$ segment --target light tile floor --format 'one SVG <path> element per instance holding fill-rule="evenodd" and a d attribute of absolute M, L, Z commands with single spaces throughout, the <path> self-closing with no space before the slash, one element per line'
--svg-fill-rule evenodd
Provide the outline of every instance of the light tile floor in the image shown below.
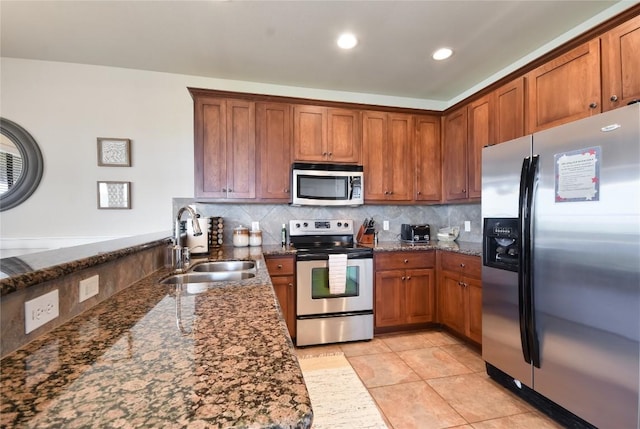
<path fill-rule="evenodd" d="M 470 428 L 483 429 L 540 429 L 563 428 L 561 426 L 489 378 L 486 374 L 484 363 L 478 351 L 445 332 L 437 331 L 423 331 L 377 336 L 370 341 L 301 348 L 297 350 L 298 355 L 315 355 L 343 352 L 375 401 L 390 429 Z"/>

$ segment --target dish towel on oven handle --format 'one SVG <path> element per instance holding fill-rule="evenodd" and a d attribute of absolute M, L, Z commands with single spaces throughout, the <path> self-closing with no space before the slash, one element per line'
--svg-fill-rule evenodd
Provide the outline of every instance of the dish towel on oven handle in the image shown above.
<path fill-rule="evenodd" d="M 329 254 L 329 288 L 330 294 L 345 294 L 346 289 L 347 254 Z"/>

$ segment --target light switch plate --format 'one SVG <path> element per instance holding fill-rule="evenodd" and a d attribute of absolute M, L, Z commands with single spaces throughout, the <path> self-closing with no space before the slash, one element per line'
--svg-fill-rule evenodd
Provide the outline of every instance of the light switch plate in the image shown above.
<path fill-rule="evenodd" d="M 471 230 L 471 222 L 469 221 L 465 221 L 464 224 L 464 228 L 465 232 L 470 232 Z"/>
<path fill-rule="evenodd" d="M 99 290 L 99 275 L 95 275 L 79 282 L 79 302 L 82 302 L 89 298 L 98 294 Z"/>
<path fill-rule="evenodd" d="M 59 316 L 59 294 L 57 289 L 33 299 L 25 302 L 25 333 L 27 334 Z"/>
<path fill-rule="evenodd" d="M 388 220 L 384 220 L 383 223 L 383 230 L 388 231 L 389 229 L 389 222 Z"/>

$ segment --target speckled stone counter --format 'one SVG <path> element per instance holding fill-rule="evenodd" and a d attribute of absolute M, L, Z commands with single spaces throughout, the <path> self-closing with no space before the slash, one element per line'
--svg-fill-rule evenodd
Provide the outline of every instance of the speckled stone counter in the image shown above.
<path fill-rule="evenodd" d="M 312 412 L 309 398 L 285 323 L 281 316 L 262 254 L 247 257 L 257 261 L 258 267 L 255 278 L 197 290 L 159 284 L 160 280 L 170 274 L 166 269 L 158 271 L 1 360 L 1 427 L 85 427 L 138 428 L 143 427 L 188 428 L 307 428 L 311 426 Z M 218 251 L 212 258 L 222 260 L 236 258 L 231 249 Z"/>
<path fill-rule="evenodd" d="M 410 244 L 397 241 L 391 242 L 380 242 L 373 248 L 374 252 L 397 251 L 408 251 L 431 250 L 441 250 L 464 254 L 472 256 L 482 256 L 482 243 L 470 242 L 448 242 L 436 241 L 424 244 Z"/>

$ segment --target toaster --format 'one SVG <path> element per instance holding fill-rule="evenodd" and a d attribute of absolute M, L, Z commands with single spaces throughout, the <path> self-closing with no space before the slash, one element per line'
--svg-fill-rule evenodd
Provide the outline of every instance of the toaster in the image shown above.
<path fill-rule="evenodd" d="M 401 224 L 401 241 L 405 242 L 418 243 L 426 243 L 430 241 L 430 226 L 427 224 L 418 225 L 406 224 Z"/>

